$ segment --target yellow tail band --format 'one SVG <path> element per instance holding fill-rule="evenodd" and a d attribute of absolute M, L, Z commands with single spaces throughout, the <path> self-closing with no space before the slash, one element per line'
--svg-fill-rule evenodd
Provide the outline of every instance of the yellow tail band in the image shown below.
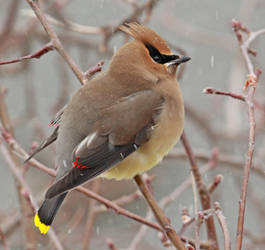
<path fill-rule="evenodd" d="M 34 219 L 34 223 L 37 228 L 39 228 L 40 233 L 42 234 L 46 234 L 48 231 L 50 226 L 46 225 L 40 221 L 40 219 L 38 215 L 38 213 L 36 213 Z"/>

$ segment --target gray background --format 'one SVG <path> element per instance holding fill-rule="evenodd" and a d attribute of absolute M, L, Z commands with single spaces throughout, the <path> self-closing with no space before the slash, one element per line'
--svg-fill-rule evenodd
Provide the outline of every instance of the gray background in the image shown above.
<path fill-rule="evenodd" d="M 228 1 L 206 0 L 194 0 L 170 1 L 160 1 L 154 9 L 148 25 L 169 42 L 185 50 L 192 59 L 186 66 L 185 71 L 180 83 L 186 105 L 193 109 L 199 117 L 206 119 L 213 132 L 223 134 L 214 141 L 209 135 L 209 129 L 200 125 L 187 113 L 185 129 L 195 152 L 201 151 L 210 153 L 215 145 L 220 151 L 244 160 L 247 147 L 248 120 L 246 106 L 239 101 L 220 96 L 208 96 L 202 93 L 203 88 L 210 86 L 221 90 L 241 92 L 247 73 L 230 22 L 234 17 L 253 30 L 265 28 L 265 2 L 261 0 L 240 0 Z M 61 88 L 65 83 L 69 91 L 65 96 L 65 103 L 69 98 L 68 93 L 72 93 L 80 86 L 78 81 L 56 52 L 50 52 L 39 59 L 30 61 L 27 69 L 17 74 L 8 74 L 4 72 L 14 65 L 0 67 L 0 86 L 8 88 L 7 104 L 15 129 L 16 140 L 28 151 L 33 140 L 39 141 L 42 139 L 38 130 L 40 123 L 43 136 L 51 132 L 48 123 L 59 106 L 55 108 Z M 116 25 L 133 11 L 129 5 L 119 0 L 93 0 L 87 1 L 75 0 L 68 3 L 62 12 L 66 19 L 85 25 L 93 26 Z M 109 213 L 98 216 L 94 228 L 91 249 L 107 249 L 105 238 L 112 238 L 118 248 L 127 248 L 139 228 L 139 224 L 126 218 Z M 219 167 L 203 176 L 208 184 L 216 174 L 223 174 L 224 180 L 213 196 L 213 201 L 219 201 L 225 214 L 234 245 L 240 190 L 237 182 L 241 182 L 242 171 L 233 171 L 227 165 Z M 186 160 L 166 160 L 148 173 L 157 176 L 153 182 L 155 196 L 158 200 L 182 183 L 189 175 L 189 166 Z M 247 229 L 257 236 L 264 235 L 264 178 L 252 174 L 250 180 L 250 190 L 248 198 L 245 223 Z M 81 249 L 82 235 L 85 218 L 74 231 L 69 231 L 70 226 L 64 218 L 70 218 L 78 208 L 87 206 L 88 200 L 76 193 L 72 193 L 64 205 L 54 224 L 55 231 L 69 236 L 63 241 L 67 249 Z M 18 209 L 16 192 L 11 173 L 0 153 L 0 216 L 10 214 Z M 81 46 L 66 40 L 62 41 L 69 53 L 84 71 L 102 59 L 106 62 L 102 70 L 107 68 L 110 57 L 85 46 Z M 0 54 L 0 60 L 9 59 L 36 51 L 47 41 L 40 25 L 32 35 L 21 44 L 22 51 L 15 48 Z M 188 207 L 191 214 L 194 213 L 192 189 L 189 188 L 165 210 L 175 228 L 180 228 L 180 214 L 183 207 Z M 133 181 L 113 181 L 103 180 L 101 191 L 104 196 L 113 199 L 132 192 L 135 188 Z M 34 193 L 35 198 L 41 199 L 51 180 L 47 175 L 32 168 L 27 172 L 26 177 Z M 257 138 L 255 158 L 264 169 L 265 128 L 261 124 Z M 252 46 L 258 53 L 256 58 L 252 58 L 254 63 L 264 71 L 265 55 L 264 45 L 265 36 L 257 39 Z M 150 230 L 138 249 L 163 249 L 155 231 Z M 58 34 L 69 34 L 97 44 L 102 43 L 102 37 L 95 35 L 81 35 L 55 27 Z M 39 160 L 50 167 L 54 167 L 54 147 L 36 156 Z M 12 249 L 23 249 L 21 231 L 20 226 L 9 240 Z M 145 216 L 145 204 L 143 200 L 139 200 L 125 207 L 138 214 Z M 265 74 L 261 74 L 256 96 L 263 104 L 265 91 L 264 84 Z M 28 18 L 19 13 L 15 27 L 15 31 L 24 31 Z M 9 2 L 1 0 L 0 5 L 0 28 L 5 20 Z M 124 40 L 119 33 L 109 43 L 110 52 L 121 46 Z M 51 249 L 52 245 L 40 239 L 39 249 Z M 25 1 L 21 1 L 19 9 L 29 8 Z M 220 247 L 223 239 L 218 225 Z M 191 225 L 188 235 L 192 237 L 194 229 Z M 182 151 L 182 147 L 179 142 L 176 147 Z M 263 244 L 255 249 L 265 249 Z M 263 115 L 258 113 L 258 117 Z"/>

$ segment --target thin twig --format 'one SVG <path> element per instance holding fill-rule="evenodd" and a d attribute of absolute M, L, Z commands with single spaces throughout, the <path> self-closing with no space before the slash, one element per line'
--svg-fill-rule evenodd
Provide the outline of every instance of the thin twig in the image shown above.
<path fill-rule="evenodd" d="M 181 137 L 181 140 L 184 147 L 189 160 L 191 166 L 191 170 L 193 173 L 197 187 L 199 194 L 202 207 L 203 210 L 211 209 L 211 200 L 210 195 L 206 186 L 203 180 L 199 169 L 196 160 L 189 142 L 186 136 L 185 132 L 184 131 Z M 216 248 L 214 249 L 218 249 L 218 243 L 216 231 L 213 217 L 209 217 L 206 221 L 206 226 L 208 238 L 211 242 L 211 240 L 215 242 Z"/>
<path fill-rule="evenodd" d="M 199 249 L 200 243 L 200 230 L 202 223 L 203 225 L 203 220 L 201 219 L 201 215 L 198 208 L 198 203 L 197 190 L 194 175 L 192 171 L 190 172 L 192 184 L 193 197 L 194 203 L 194 212 L 195 216 L 194 217 L 196 222 L 195 227 L 195 249 Z"/>
<path fill-rule="evenodd" d="M 223 214 L 219 203 L 217 202 L 215 202 L 214 205 L 215 209 L 215 213 L 217 217 L 218 221 L 220 225 L 224 236 L 225 250 L 231 250 L 231 243 L 230 236 L 227 225 L 226 220 L 226 219 Z"/>
<path fill-rule="evenodd" d="M 141 195 L 139 191 L 136 191 L 131 194 L 127 195 L 125 195 L 115 200 L 112 200 L 112 202 L 119 206 L 124 206 L 131 203 L 140 197 L 141 197 Z M 102 213 L 108 211 L 108 210 L 105 205 L 100 204 L 102 205 L 97 205 L 94 209 L 96 213 Z"/>
<path fill-rule="evenodd" d="M 24 233 L 25 238 L 25 242 L 29 245 L 31 249 L 35 249 L 37 248 L 36 243 L 36 236 L 31 225 L 31 219 L 33 218 L 28 215 L 32 213 L 32 212 L 30 204 L 26 198 L 22 193 L 23 187 L 17 178 L 17 177 L 13 171 L 12 170 L 18 197 L 20 207 L 20 211 L 22 215 L 22 219 L 21 222 Z M 4 99 L 6 93 L 6 89 L 0 88 L 0 124 L 2 124 L 4 130 L 6 130 L 8 134 L 13 135 L 14 133 L 13 127 L 10 119 Z M 10 156 L 12 163 L 17 167 L 15 167 L 19 172 L 20 165 L 19 158 L 12 152 L 12 148 L 8 143 L 8 149 L 7 151 Z M 1 143 L 0 147 L 5 147 Z"/>
<path fill-rule="evenodd" d="M 244 166 L 244 161 L 238 157 L 233 156 L 228 154 L 220 153 L 218 157 L 218 162 L 220 166 L 228 168 L 233 168 L 237 170 L 241 170 Z M 168 160 L 171 159 L 171 160 L 175 159 L 186 159 L 188 158 L 186 153 L 182 151 L 177 150 L 173 150 L 164 158 Z M 263 169 L 264 169 L 265 165 L 260 162 L 256 162 L 252 167 L 252 171 L 256 174 L 263 178 L 265 178 L 265 173 Z M 210 157 L 209 153 L 197 149 L 194 154 L 195 158 L 200 161 L 205 162 L 207 162 L 210 158 Z"/>
<path fill-rule="evenodd" d="M 28 184 L 25 180 L 22 175 L 22 173 L 17 167 L 10 154 L 3 144 L 0 144 L 0 149 L 5 159 L 16 179 L 21 187 L 21 194 L 26 198 L 31 210 L 29 215 L 33 215 L 34 213 L 38 208 L 36 201 L 32 198 L 32 193 Z M 59 250 L 63 250 L 64 249 L 58 238 L 54 232 L 53 230 L 49 230 L 48 235 L 54 244 L 55 248 Z M 29 243 L 28 241 L 26 245 L 30 246 L 30 249 L 33 249 L 34 245 L 28 245 Z M 33 227 L 32 223 L 28 223 L 28 226 Z M 29 217 L 32 219 L 32 216 Z"/>
<path fill-rule="evenodd" d="M 148 203 L 154 214 L 157 220 L 170 240 L 172 244 L 177 248 L 175 249 L 185 250 L 185 247 L 180 238 L 176 232 L 171 225 L 169 220 L 164 213 L 155 200 L 147 186 L 142 179 L 140 175 L 136 175 L 134 178 L 135 181 L 142 193 Z"/>
<path fill-rule="evenodd" d="M 202 212 L 198 212 L 196 216 L 195 232 L 195 249 L 200 249 L 200 230 L 204 220 L 204 216 Z"/>
<path fill-rule="evenodd" d="M 212 194 L 223 180 L 223 176 L 219 174 L 220 175 L 215 176 L 213 182 L 208 186 L 208 190 L 210 194 Z"/>
<path fill-rule="evenodd" d="M 245 89 L 249 87 L 248 92 L 246 99 L 246 103 L 248 107 L 249 125 L 249 135 L 248 150 L 245 164 L 244 169 L 243 179 L 240 198 L 238 219 L 236 241 L 236 249 L 241 250 L 242 246 L 244 227 L 244 220 L 245 214 L 246 202 L 248 183 L 250 172 L 252 165 L 252 161 L 254 152 L 255 138 L 255 130 L 256 124 L 255 117 L 254 96 L 255 92 L 258 82 L 258 78 L 261 71 L 255 72 L 253 64 L 249 56 L 249 51 L 251 43 L 260 35 L 265 34 L 265 29 L 259 30 L 261 31 L 251 32 L 239 22 L 233 19 L 232 25 L 240 47 L 240 49 L 247 67 L 249 75 L 244 87 Z M 247 33 L 248 37 L 244 42 L 240 31 Z"/>
<path fill-rule="evenodd" d="M 47 21 L 51 24 L 65 29 L 69 31 L 72 31 L 77 32 L 82 34 L 91 35 L 100 35 L 104 34 L 105 30 L 104 28 L 99 27 L 95 27 L 91 26 L 83 25 L 73 22 L 67 20 L 67 22 L 62 22 L 56 19 L 51 16 L 46 14 Z M 35 18 L 34 12 L 32 10 L 24 9 L 20 11 L 22 15 L 28 17 Z"/>
<path fill-rule="evenodd" d="M 191 218 L 191 217 L 187 208 L 185 206 L 182 210 L 182 214 L 181 219 L 183 224 L 182 225 L 181 229 L 179 231 L 179 235 L 182 235 L 189 226 L 194 222 L 195 222 L 195 217 Z"/>
<path fill-rule="evenodd" d="M 97 204 L 97 201 L 93 199 L 92 198 L 89 202 L 89 212 L 83 235 L 83 250 L 84 250 L 88 249 L 90 244 L 93 230 L 93 227 L 95 220 L 97 214 L 95 208 Z M 91 190 L 96 193 L 99 193 L 100 187 L 101 179 L 95 179 L 92 184 L 92 186 Z"/>
<path fill-rule="evenodd" d="M 48 42 L 50 43 L 48 43 L 42 48 L 36 52 L 32 54 L 18 58 L 10 60 L 4 61 L 0 61 L 0 65 L 10 64 L 14 63 L 19 62 L 30 59 L 35 58 L 39 59 L 41 56 L 45 54 L 54 49 L 52 43 Z"/>
<path fill-rule="evenodd" d="M 165 209 L 170 203 L 175 202 L 180 195 L 191 186 L 191 180 L 189 176 L 184 182 L 177 187 L 171 192 L 162 198 L 159 202 L 159 206 L 163 209 Z M 137 247 L 141 240 L 144 236 L 148 228 L 147 226 L 142 225 L 138 232 L 131 243 L 129 247 L 130 250 L 134 250 L 138 248 Z M 201 169 L 201 174 L 205 173 L 213 168 L 213 164 L 207 164 L 206 166 Z M 146 215 L 145 219 L 150 220 L 152 219 L 152 211 L 148 211 L 147 215 Z M 186 228 L 183 227 L 180 229 L 178 234 L 181 235 L 183 234 Z"/>
<path fill-rule="evenodd" d="M 84 74 L 84 76 L 88 79 L 89 79 L 96 73 L 101 71 L 102 69 L 103 64 L 104 66 L 104 61 L 102 60 L 100 61 L 96 64 L 96 65 L 89 68 Z"/>
<path fill-rule="evenodd" d="M 245 101 L 245 97 L 242 95 L 237 94 L 230 92 L 226 92 L 217 90 L 210 87 L 208 87 L 204 89 L 203 92 L 203 93 L 208 94 L 223 95 L 229 96 L 236 99 L 243 101 Z"/>
<path fill-rule="evenodd" d="M 83 72 L 81 71 L 73 60 L 68 54 L 62 45 L 62 44 L 58 37 L 50 25 L 46 17 L 40 7 L 39 4 L 38 0 L 26 0 L 38 18 L 49 37 L 53 46 L 68 64 L 82 85 L 83 85 L 87 82 L 86 81 L 83 76 Z"/>
<path fill-rule="evenodd" d="M 0 130 L 8 146 L 7 150 L 4 145 L 0 144 L 1 149 L 2 153 L 8 164 L 15 178 L 19 199 L 21 204 L 22 224 L 25 229 L 27 247 L 30 249 L 36 249 L 35 233 L 34 233 L 32 224 L 32 220 L 34 212 L 31 208 L 37 209 L 37 204 L 32 198 L 32 193 L 27 183 L 24 179 L 23 175 L 20 169 L 21 165 L 20 166 L 19 158 L 13 150 L 13 144 L 8 142 L 12 142 L 13 138 L 13 130 L 12 126 L 7 110 L 7 108 L 4 101 L 4 97 L 6 92 L 4 89 L 0 89 L 0 117 L 1 123 L 3 127 L 0 126 Z M 63 248 L 61 244 L 53 230 L 48 234 L 57 250 L 62 250 Z"/>

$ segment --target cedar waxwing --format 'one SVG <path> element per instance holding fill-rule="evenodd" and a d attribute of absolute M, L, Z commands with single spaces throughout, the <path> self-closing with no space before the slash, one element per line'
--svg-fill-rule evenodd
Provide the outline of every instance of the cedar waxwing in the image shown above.
<path fill-rule="evenodd" d="M 99 74 L 76 92 L 65 107 L 52 122 L 53 125 L 58 125 L 53 133 L 30 157 L 57 139 L 57 163 L 58 169 L 55 183 L 47 191 L 44 202 L 36 214 L 34 221 L 41 233 L 46 234 L 61 204 L 69 191 L 75 187 L 99 175 L 106 178 L 113 178 L 118 179 L 131 178 L 151 168 L 160 162 L 178 140 L 183 130 L 184 122 L 184 108 L 182 96 L 176 78 L 177 65 L 189 61 L 190 57 L 174 55 L 161 37 L 150 29 L 136 23 L 131 23 L 119 27 L 122 31 L 132 36 L 135 40 L 125 44 L 113 55 L 108 71 Z"/>

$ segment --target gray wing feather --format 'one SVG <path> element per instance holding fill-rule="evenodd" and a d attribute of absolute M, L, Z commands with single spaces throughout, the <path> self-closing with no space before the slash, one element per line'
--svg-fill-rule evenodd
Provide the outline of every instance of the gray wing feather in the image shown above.
<path fill-rule="evenodd" d="M 109 169 L 132 153 L 143 144 L 149 140 L 150 136 L 150 128 L 156 124 L 164 99 L 158 94 L 150 90 L 143 90 L 120 100 L 116 103 L 106 109 L 101 111 L 102 116 L 100 121 L 98 129 L 87 136 L 77 145 L 73 151 L 73 167 L 47 191 L 46 196 L 49 199 L 79 185 Z"/>

